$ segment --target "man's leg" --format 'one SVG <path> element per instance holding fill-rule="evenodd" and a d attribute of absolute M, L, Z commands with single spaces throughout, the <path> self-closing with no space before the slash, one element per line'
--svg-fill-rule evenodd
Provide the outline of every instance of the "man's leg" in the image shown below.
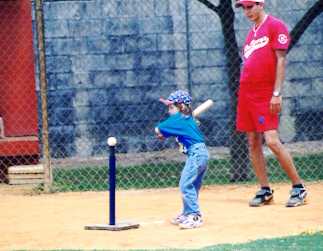
<path fill-rule="evenodd" d="M 262 142 L 263 138 L 262 139 L 262 134 L 255 132 L 248 132 L 247 134 L 249 147 L 249 151 L 252 164 L 252 165 L 261 187 L 269 187 L 269 184 L 267 175 L 266 164 L 263 152 L 262 146 Z"/>
<path fill-rule="evenodd" d="M 272 201 L 273 197 L 273 191 L 270 189 L 267 175 L 266 164 L 264 156 L 262 149 L 262 134 L 254 132 L 247 133 L 248 136 L 249 148 L 251 160 L 253 168 L 261 186 L 261 189 L 257 192 L 255 196 L 248 204 L 253 207 L 258 207 L 263 205 L 268 204 Z"/>
<path fill-rule="evenodd" d="M 267 145 L 271 150 L 274 154 L 282 167 L 285 171 L 288 176 L 291 180 L 293 185 L 301 184 L 302 182 L 298 174 L 294 164 L 291 156 L 287 150 L 285 148 L 281 142 L 279 138 L 278 133 L 276 130 L 272 130 L 264 132 L 265 140 Z"/>
<path fill-rule="evenodd" d="M 265 139 L 268 146 L 275 155 L 280 164 L 285 171 L 288 176 L 291 180 L 293 185 L 289 198 L 286 204 L 287 207 L 294 207 L 302 205 L 306 203 L 307 190 L 302 183 L 294 164 L 291 156 L 287 150 L 284 147 L 280 141 L 278 134 L 276 130 L 271 130 L 266 132 L 265 133 Z"/>

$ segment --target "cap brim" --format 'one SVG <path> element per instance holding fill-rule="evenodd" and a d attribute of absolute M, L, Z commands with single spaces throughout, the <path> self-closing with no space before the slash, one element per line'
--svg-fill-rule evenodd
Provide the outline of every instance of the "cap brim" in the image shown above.
<path fill-rule="evenodd" d="M 172 104 L 173 104 L 175 103 L 171 101 L 163 98 L 162 97 L 158 100 L 161 102 L 165 105 L 168 106 Z"/>
<path fill-rule="evenodd" d="M 236 8 L 242 7 L 243 5 L 247 5 L 251 3 L 251 4 L 256 2 L 250 1 L 243 1 L 241 2 L 237 2 L 235 5 Z"/>

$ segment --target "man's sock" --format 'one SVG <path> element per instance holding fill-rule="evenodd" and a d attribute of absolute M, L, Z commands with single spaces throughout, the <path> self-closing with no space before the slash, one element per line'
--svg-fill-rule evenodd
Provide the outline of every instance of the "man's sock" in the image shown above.
<path fill-rule="evenodd" d="M 267 191 L 271 191 L 270 187 L 266 186 L 262 186 L 264 187 L 262 187 L 260 188 Z"/>
<path fill-rule="evenodd" d="M 306 188 L 302 185 L 304 184 L 299 183 L 301 184 L 297 184 L 293 185 L 293 188 Z"/>

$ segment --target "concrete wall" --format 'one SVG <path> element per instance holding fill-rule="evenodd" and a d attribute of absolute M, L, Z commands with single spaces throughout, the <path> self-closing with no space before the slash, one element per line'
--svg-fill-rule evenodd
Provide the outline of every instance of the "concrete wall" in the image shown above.
<path fill-rule="evenodd" d="M 160 96 L 166 96 L 173 90 L 183 88 L 191 91 L 196 104 L 208 98 L 216 99 L 216 106 L 201 118 L 204 123 L 202 128 L 207 136 L 209 145 L 224 145 L 228 143 L 229 130 L 230 103 L 225 64 L 226 59 L 223 50 L 223 37 L 218 16 L 196 0 L 98 0 L 50 1 L 46 0 L 44 6 L 49 112 L 50 138 L 53 157 L 101 155 L 106 152 L 106 138 L 110 135 L 116 136 L 121 142 L 120 151 L 144 151 L 158 149 L 162 145 L 154 139 L 153 127 L 165 114 L 165 108 L 157 101 Z M 284 92 L 285 102 L 282 118 L 282 138 L 286 141 L 316 139 L 322 139 L 323 97 L 323 34 L 322 30 L 323 18 L 322 13 L 311 25 L 294 49 L 290 53 Z M 269 12 L 285 20 L 291 29 L 297 21 L 315 1 L 292 1 L 272 0 L 267 7 Z M 238 42 L 241 47 L 249 25 L 240 10 L 236 10 L 235 30 Z M 300 122 L 305 118 L 307 124 Z M 316 122 L 311 121 L 312 116 Z"/>

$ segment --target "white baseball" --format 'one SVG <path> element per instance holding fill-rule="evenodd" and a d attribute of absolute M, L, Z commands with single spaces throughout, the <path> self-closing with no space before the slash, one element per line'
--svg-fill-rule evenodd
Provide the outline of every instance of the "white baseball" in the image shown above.
<path fill-rule="evenodd" d="M 115 146 L 117 143 L 117 139 L 114 137 L 109 137 L 107 141 L 107 144 L 110 146 Z"/>

